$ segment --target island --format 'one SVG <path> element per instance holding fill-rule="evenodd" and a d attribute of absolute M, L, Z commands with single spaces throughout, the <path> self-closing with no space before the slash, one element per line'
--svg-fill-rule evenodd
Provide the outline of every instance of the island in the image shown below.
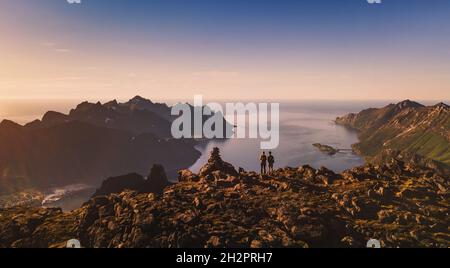
<path fill-rule="evenodd" d="M 327 154 L 331 156 L 332 155 L 334 155 L 339 152 L 339 150 L 332 147 L 333 146 L 325 145 L 320 143 L 316 143 L 312 145 L 317 148 L 322 152 Z"/>

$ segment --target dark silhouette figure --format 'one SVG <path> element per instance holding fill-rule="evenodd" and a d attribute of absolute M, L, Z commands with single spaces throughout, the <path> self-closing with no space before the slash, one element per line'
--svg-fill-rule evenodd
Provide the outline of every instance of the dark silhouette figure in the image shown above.
<path fill-rule="evenodd" d="M 274 172 L 274 167 L 275 159 L 273 155 L 272 156 L 272 152 L 269 152 L 268 160 L 269 168 L 269 172 L 270 174 Z"/>
<path fill-rule="evenodd" d="M 264 151 L 260 157 L 261 165 L 261 173 L 262 175 L 266 174 L 267 170 L 266 171 L 267 165 L 267 157 L 265 153 Z"/>

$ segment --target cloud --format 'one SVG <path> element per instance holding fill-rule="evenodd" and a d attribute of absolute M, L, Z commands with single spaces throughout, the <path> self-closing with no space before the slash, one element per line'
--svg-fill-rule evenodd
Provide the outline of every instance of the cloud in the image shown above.
<path fill-rule="evenodd" d="M 212 77 L 216 78 L 221 77 L 234 77 L 239 75 L 239 72 L 229 71 L 221 71 L 214 70 L 210 71 L 206 71 L 198 72 L 193 73 L 194 76 L 201 77 Z"/>
<path fill-rule="evenodd" d="M 40 45 L 46 48 L 47 48 L 52 51 L 60 53 L 68 53 L 72 52 L 72 50 L 67 48 L 61 47 L 56 43 L 52 42 L 44 42 L 40 43 Z"/>
<path fill-rule="evenodd" d="M 70 49 L 62 48 L 56 48 L 55 51 L 59 53 L 69 53 L 72 51 Z"/>
<path fill-rule="evenodd" d="M 52 42 L 42 42 L 41 45 L 45 47 L 54 47 L 56 44 Z"/>

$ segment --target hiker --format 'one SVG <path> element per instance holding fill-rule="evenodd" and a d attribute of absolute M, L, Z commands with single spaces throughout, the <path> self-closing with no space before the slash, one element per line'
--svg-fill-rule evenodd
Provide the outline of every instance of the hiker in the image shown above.
<path fill-rule="evenodd" d="M 267 161 L 267 157 L 265 153 L 266 152 L 263 152 L 260 158 L 261 164 L 261 173 L 262 175 L 266 174 Z"/>
<path fill-rule="evenodd" d="M 274 166 L 275 160 L 273 154 L 272 156 L 272 152 L 269 152 L 268 160 L 269 168 L 269 174 L 272 174 L 274 171 Z"/>

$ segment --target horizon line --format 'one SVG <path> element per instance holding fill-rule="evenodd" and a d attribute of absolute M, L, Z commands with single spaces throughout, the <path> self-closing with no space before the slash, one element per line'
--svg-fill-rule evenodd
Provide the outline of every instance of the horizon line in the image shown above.
<path fill-rule="evenodd" d="M 253 102 L 286 102 L 309 101 L 313 102 L 317 101 L 354 102 L 352 101 L 389 102 L 401 102 L 407 100 L 418 102 L 450 102 L 450 99 L 417 99 L 409 97 L 403 98 L 385 99 L 353 98 L 355 99 L 336 98 L 284 98 L 276 98 L 272 99 L 264 98 L 235 98 L 237 99 L 229 98 L 204 98 L 203 102 L 241 102 L 246 101 Z M 172 102 L 184 102 L 193 100 L 194 96 L 187 98 L 161 98 L 157 97 L 153 98 L 142 94 L 138 94 L 134 95 L 132 93 L 129 97 L 123 96 L 118 96 L 114 98 L 97 96 L 86 97 L 66 96 L 0 96 L 0 101 L 20 101 L 43 100 L 77 101 L 100 102 L 106 102 L 116 100 L 119 102 L 128 101 L 137 96 L 140 96 L 153 102 L 165 101 Z"/>

